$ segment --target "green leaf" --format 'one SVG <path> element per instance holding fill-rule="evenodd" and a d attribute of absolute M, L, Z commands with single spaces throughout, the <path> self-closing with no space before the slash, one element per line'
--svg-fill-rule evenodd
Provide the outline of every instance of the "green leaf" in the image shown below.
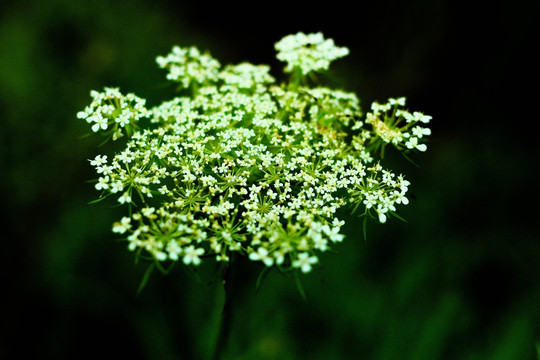
<path fill-rule="evenodd" d="M 88 203 L 89 205 L 97 203 L 102 201 L 111 195 L 106 195 L 108 196 L 104 196 L 89 202 Z"/>
<path fill-rule="evenodd" d="M 368 214 L 364 215 L 363 226 L 363 233 L 365 244 L 367 241 L 367 215 Z"/>
<path fill-rule="evenodd" d="M 260 289 L 262 282 L 270 272 L 271 268 L 265 266 L 258 276 L 256 283 L 256 288 L 255 292 L 258 293 Z"/>
<path fill-rule="evenodd" d="M 172 262 L 166 269 L 161 263 L 157 261 L 154 263 L 157 268 L 162 274 L 167 275 L 172 271 L 175 266 L 176 262 Z"/>
<path fill-rule="evenodd" d="M 94 134 L 93 132 L 88 132 L 84 134 L 77 137 L 78 140 L 82 140 L 83 139 L 88 138 Z"/>
<path fill-rule="evenodd" d="M 389 213 L 393 216 L 402 221 L 406 223 L 408 223 L 405 219 L 393 211 L 389 210 Z"/>
<path fill-rule="evenodd" d="M 142 279 L 137 291 L 137 295 L 139 295 L 146 286 L 150 278 L 150 276 L 155 267 L 155 263 L 152 263 L 148 268 L 145 273 Z"/>
<path fill-rule="evenodd" d="M 293 273 L 293 277 L 294 276 L 297 288 L 300 294 L 304 300 L 305 302 L 307 299 L 307 298 L 299 276 L 297 271 L 294 271 Z"/>
<path fill-rule="evenodd" d="M 405 159 L 406 159 L 413 165 L 418 168 L 420 168 L 420 166 L 411 159 L 405 152 L 401 152 L 401 153 Z"/>

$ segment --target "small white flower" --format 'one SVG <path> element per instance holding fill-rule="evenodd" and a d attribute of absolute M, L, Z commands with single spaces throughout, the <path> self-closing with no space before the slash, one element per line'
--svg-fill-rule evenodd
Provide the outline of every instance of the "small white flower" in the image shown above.
<path fill-rule="evenodd" d="M 336 229 L 337 227 L 337 231 L 339 231 L 339 228 L 345 224 L 345 221 L 341 220 L 337 219 L 339 218 L 334 218 L 332 224 Z"/>
<path fill-rule="evenodd" d="M 152 250 L 153 254 L 157 260 L 161 261 L 165 261 L 167 258 L 167 254 L 165 252 L 154 249 Z"/>
<path fill-rule="evenodd" d="M 416 137 L 410 137 L 408 141 L 405 144 L 408 149 L 412 149 L 417 148 L 418 144 L 418 138 Z"/>
<path fill-rule="evenodd" d="M 130 123 L 130 120 L 131 114 L 129 109 L 124 109 L 122 112 L 115 120 L 121 127 L 124 127 Z"/>
<path fill-rule="evenodd" d="M 411 137 L 405 144 L 407 148 L 412 149 L 416 149 L 423 152 L 427 150 L 427 146 L 424 144 L 419 144 L 418 139 L 417 137 Z"/>
<path fill-rule="evenodd" d="M 81 111 L 77 113 L 77 118 L 81 119 L 85 119 L 89 116 L 88 115 L 86 112 L 82 111 Z"/>
<path fill-rule="evenodd" d="M 134 157 L 131 152 L 127 151 L 125 151 L 117 155 L 117 159 L 121 161 L 126 164 L 127 164 L 131 163 L 134 159 Z"/>
<path fill-rule="evenodd" d="M 92 130 L 95 132 L 99 131 L 100 129 L 102 130 L 106 130 L 108 126 L 107 121 L 108 120 L 101 115 L 102 114 L 97 114 L 87 119 L 88 122 L 94 122 L 96 123 L 92 126 Z"/>
<path fill-rule="evenodd" d="M 257 251 L 258 252 L 253 252 L 249 254 L 249 259 L 255 261 L 261 261 L 268 267 L 273 265 L 274 259 L 270 257 L 267 249 L 262 247 L 259 247 Z"/>
<path fill-rule="evenodd" d="M 369 193 L 365 195 L 365 198 L 363 202 L 367 209 L 369 209 L 375 205 L 377 204 L 377 199 L 378 199 L 377 195 L 371 194 L 369 194 Z"/>
<path fill-rule="evenodd" d="M 331 228 L 327 225 L 323 225 L 323 230 L 332 242 L 339 242 L 343 241 L 344 237 L 344 235 L 339 233 L 340 228 L 336 227 Z"/>
<path fill-rule="evenodd" d="M 427 149 L 427 145 L 423 144 L 418 144 L 420 145 L 417 145 L 416 149 L 418 149 L 420 151 L 425 152 Z"/>
<path fill-rule="evenodd" d="M 279 265 L 283 264 L 285 257 L 285 253 L 283 249 L 276 251 L 273 253 L 275 258 L 276 264 Z"/>
<path fill-rule="evenodd" d="M 184 252 L 183 260 L 184 264 L 188 265 L 190 264 L 199 265 L 201 261 L 202 260 L 198 257 L 204 254 L 204 249 L 200 248 L 196 248 L 192 245 L 183 250 L 183 254 Z"/>
<path fill-rule="evenodd" d="M 406 98 L 404 97 L 399 97 L 401 98 L 393 99 L 395 98 L 390 98 L 388 101 L 390 105 L 396 105 L 404 106 L 406 101 Z"/>
<path fill-rule="evenodd" d="M 100 177 L 97 184 L 95 186 L 96 190 L 103 190 L 108 188 L 109 186 L 108 182 L 109 180 L 109 176 L 104 176 L 106 177 Z"/>
<path fill-rule="evenodd" d="M 153 207 L 146 207 L 142 209 L 141 212 L 144 216 L 148 218 L 152 218 L 156 216 L 154 214 L 156 209 Z"/>
<path fill-rule="evenodd" d="M 380 223 L 385 223 L 387 219 L 386 213 L 388 210 L 387 208 L 380 205 L 379 205 L 376 210 L 378 214 L 378 218 Z"/>
<path fill-rule="evenodd" d="M 401 204 L 405 205 L 409 204 L 409 201 L 407 197 L 406 198 L 403 192 L 394 192 L 395 194 L 395 201 L 397 204 Z"/>
<path fill-rule="evenodd" d="M 107 163 L 107 155 L 97 155 L 93 160 L 89 160 L 91 165 L 94 166 L 99 166 Z"/>
<path fill-rule="evenodd" d="M 423 123 L 429 123 L 432 118 L 431 116 L 425 115 L 423 113 L 419 112 L 414 112 L 413 114 L 415 121 L 419 121 Z"/>
<path fill-rule="evenodd" d="M 141 229 L 139 228 L 140 229 L 136 229 L 132 234 L 127 237 L 127 239 L 129 242 L 128 248 L 130 251 L 134 251 L 137 247 L 142 245 L 142 242 L 139 238 L 140 233 L 141 235 Z"/>
<path fill-rule="evenodd" d="M 172 240 L 167 244 L 167 248 L 168 256 L 170 259 L 175 261 L 178 260 L 178 254 L 179 256 L 182 252 L 182 248 L 180 247 L 176 241 Z"/>
<path fill-rule="evenodd" d="M 314 264 L 318 262 L 318 258 L 315 256 L 309 256 L 309 253 L 303 252 L 304 253 L 300 253 L 295 261 L 293 261 L 293 267 L 298 268 L 300 268 L 303 273 L 306 273 L 312 270 L 312 264 Z"/>
<path fill-rule="evenodd" d="M 232 237 L 230 232 L 226 230 L 221 233 L 221 234 L 224 240 L 225 239 L 227 241 L 232 241 Z"/>
<path fill-rule="evenodd" d="M 312 238 L 312 239 L 314 243 L 314 248 L 324 252 L 325 251 L 328 249 L 328 241 L 325 239 L 319 234 L 316 235 L 319 235 Z"/>
<path fill-rule="evenodd" d="M 226 253 L 221 253 L 216 256 L 216 261 L 224 262 L 228 262 L 230 260 L 229 255 L 228 257 Z"/>
<path fill-rule="evenodd" d="M 117 193 L 123 190 L 123 183 L 120 181 L 116 181 L 111 184 L 110 185 L 110 189 L 111 193 Z"/>
<path fill-rule="evenodd" d="M 127 192 L 125 192 L 118 200 L 121 204 L 130 203 L 131 201 L 131 197 L 129 193 Z"/>
<path fill-rule="evenodd" d="M 328 69 L 330 62 L 341 57 L 348 55 L 350 49 L 343 47 L 337 47 L 332 39 L 324 39 L 322 33 L 305 34 L 300 32 L 294 35 L 288 35 L 275 44 L 275 48 L 278 52 L 277 57 L 278 59 L 287 63 L 285 71 L 290 73 L 295 68 L 299 68 L 304 75 L 312 71 L 324 70 Z"/>
<path fill-rule="evenodd" d="M 417 126 L 412 129 L 413 136 L 414 135 L 419 138 L 422 138 L 423 136 L 427 136 L 431 134 L 431 129 L 427 128 L 424 128 L 420 126 Z"/>
<path fill-rule="evenodd" d="M 124 233 L 131 228 L 131 223 L 130 225 L 131 219 L 127 217 L 123 217 L 120 222 L 117 222 L 113 224 L 113 229 L 111 230 L 115 233 L 123 234 Z"/>

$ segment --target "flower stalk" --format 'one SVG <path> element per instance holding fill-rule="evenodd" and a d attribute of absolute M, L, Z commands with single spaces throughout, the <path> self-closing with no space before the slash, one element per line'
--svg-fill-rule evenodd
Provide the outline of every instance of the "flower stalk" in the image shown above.
<path fill-rule="evenodd" d="M 224 298 L 223 307 L 220 316 L 220 324 L 218 332 L 218 336 L 216 342 L 213 355 L 211 360 L 218 360 L 223 358 L 223 354 L 225 353 L 230 336 L 233 322 L 234 308 L 235 303 L 234 298 L 236 294 L 235 282 L 236 268 L 234 258 L 228 263 L 223 266 L 221 276 L 221 281 L 224 291 Z"/>

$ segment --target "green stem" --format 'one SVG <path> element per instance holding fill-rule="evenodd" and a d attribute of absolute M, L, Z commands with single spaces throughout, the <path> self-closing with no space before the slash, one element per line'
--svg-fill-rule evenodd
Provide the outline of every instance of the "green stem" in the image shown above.
<path fill-rule="evenodd" d="M 303 77 L 303 75 L 300 68 L 299 67 L 295 67 L 292 72 L 291 77 L 289 83 L 289 89 L 294 92 L 297 92 L 299 87 L 300 87 Z"/>
<path fill-rule="evenodd" d="M 229 264 L 224 267 L 222 271 L 222 281 L 224 288 L 225 296 L 218 336 L 212 359 L 214 360 L 218 360 L 222 359 L 231 333 L 233 315 L 233 311 L 234 281 L 233 283 L 234 275 L 234 254 L 231 254 L 231 258 Z"/>

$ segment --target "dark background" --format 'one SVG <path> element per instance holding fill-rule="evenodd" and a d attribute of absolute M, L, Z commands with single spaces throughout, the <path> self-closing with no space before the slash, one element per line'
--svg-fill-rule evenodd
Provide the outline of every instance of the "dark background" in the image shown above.
<path fill-rule="evenodd" d="M 0 358 L 74 359 L 119 356 L 132 359 L 202 359 L 210 353 L 215 338 L 221 295 L 216 284 L 208 284 L 213 264 L 200 268 L 201 281 L 180 266 L 170 276 L 153 275 L 146 289 L 138 297 L 135 293 L 145 270 L 109 230 L 122 211 L 106 203 L 87 205 L 98 194 L 87 181 L 96 177 L 87 160 L 100 152 L 97 139 L 79 139 L 89 128 L 74 116 L 90 102 L 89 91 L 111 85 L 147 98 L 152 106 L 174 95 L 154 57 L 166 54 L 174 44 L 208 50 L 223 64 L 245 61 L 272 64 L 273 74 L 279 76 L 283 64 L 274 60 L 273 44 L 288 33 L 321 31 L 352 52 L 347 58 L 336 62 L 327 84 L 358 93 L 366 110 L 372 101 L 406 95 L 409 107 L 433 116 L 431 142 L 427 153 L 414 156 L 418 168 L 394 155 L 385 160 L 387 165 L 405 174 L 410 181 L 411 204 L 399 210 L 409 223 L 369 224 L 367 242 L 362 241 L 360 222 L 347 218 L 346 241 L 321 258 L 321 266 L 301 279 L 308 299 L 301 299 L 293 279 L 271 272 L 256 295 L 254 289 L 260 266 L 244 263 L 237 275 L 238 287 L 229 358 L 253 359 L 535 359 L 540 338 L 539 317 L 540 283 L 540 243 L 536 234 L 538 187 L 536 68 L 538 39 L 533 33 L 539 9 L 538 2 L 496 1 L 483 6 L 446 0 L 302 3 L 288 2 L 236 2 L 110 1 L 34 0 L 0 4 L 0 143 L 2 214 L 2 330 Z"/>

